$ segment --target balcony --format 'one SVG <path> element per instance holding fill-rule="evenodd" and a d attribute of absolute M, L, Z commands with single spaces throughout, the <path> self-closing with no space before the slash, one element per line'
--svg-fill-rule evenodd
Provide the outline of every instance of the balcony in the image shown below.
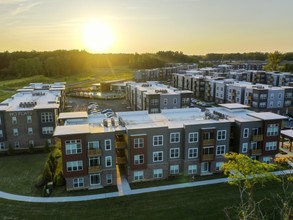
<path fill-rule="evenodd" d="M 121 165 L 122 164 L 126 164 L 127 162 L 127 161 L 126 157 L 116 157 L 116 164 Z"/>
<path fill-rule="evenodd" d="M 127 147 L 127 143 L 124 141 L 116 141 L 115 146 L 116 149 L 125 149 Z"/>
<path fill-rule="evenodd" d="M 204 139 L 203 141 L 203 145 L 214 145 L 215 141 L 215 139 Z"/>
<path fill-rule="evenodd" d="M 96 165 L 98 166 L 92 166 L 88 167 L 88 173 L 95 173 L 103 171 L 102 170 L 102 166 L 100 165 Z"/>
<path fill-rule="evenodd" d="M 247 96 L 248 101 L 249 100 L 252 100 L 252 97 L 251 96 Z"/>
<path fill-rule="evenodd" d="M 252 141 L 256 142 L 259 141 L 263 141 L 263 135 L 252 135 Z"/>
<path fill-rule="evenodd" d="M 255 150 L 251 150 L 251 155 L 254 156 L 258 156 L 262 155 L 262 149 L 253 149 Z"/>
<path fill-rule="evenodd" d="M 102 150 L 100 149 L 89 149 L 88 152 L 88 156 L 100 156 L 102 154 Z"/>
<path fill-rule="evenodd" d="M 210 161 L 214 160 L 214 154 L 203 154 L 202 157 L 202 161 Z"/>

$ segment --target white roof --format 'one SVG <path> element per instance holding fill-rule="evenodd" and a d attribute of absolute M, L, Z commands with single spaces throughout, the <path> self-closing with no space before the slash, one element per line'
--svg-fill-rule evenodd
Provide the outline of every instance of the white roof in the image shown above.
<path fill-rule="evenodd" d="M 285 135 L 291 138 L 293 138 L 293 130 L 281 130 L 281 134 Z"/>
<path fill-rule="evenodd" d="M 79 125 L 74 125 L 62 126 L 58 126 L 55 128 L 53 136 L 73 135 L 76 134 L 83 134 L 90 133 L 89 125 L 87 124 L 83 124 Z"/>
<path fill-rule="evenodd" d="M 220 104 L 218 105 L 226 108 L 229 109 L 242 109 L 249 108 L 249 106 L 237 103 L 228 103 L 224 104 Z"/>
<path fill-rule="evenodd" d="M 88 113 L 84 111 L 80 112 L 66 112 L 60 113 L 58 119 L 67 119 L 82 118 L 88 118 Z"/>
<path fill-rule="evenodd" d="M 288 117 L 283 116 L 270 112 L 263 112 L 259 113 L 253 112 L 248 114 L 248 115 L 264 120 L 272 120 L 285 119 Z"/>

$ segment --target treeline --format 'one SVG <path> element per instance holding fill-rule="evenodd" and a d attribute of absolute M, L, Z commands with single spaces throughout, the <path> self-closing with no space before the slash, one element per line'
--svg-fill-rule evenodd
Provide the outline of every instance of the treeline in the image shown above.
<path fill-rule="evenodd" d="M 265 61 L 268 57 L 268 53 L 255 52 L 251 53 L 239 53 L 221 54 L 211 53 L 203 56 L 187 55 L 177 51 L 160 51 L 156 53 L 132 54 L 91 54 L 85 51 L 73 50 L 57 50 L 50 52 L 38 52 L 34 51 L 28 52 L 4 52 L 0 53 L 0 75 L 1 79 L 19 78 L 37 75 L 44 75 L 50 77 L 81 75 L 85 73 L 94 73 L 96 68 L 105 68 L 117 66 L 128 66 L 134 69 L 142 69 L 162 67 L 169 63 L 197 63 L 200 61 L 206 65 L 210 62 L 228 61 L 237 60 L 241 61 L 256 60 L 261 60 Z M 293 61 L 293 53 L 282 54 L 282 60 L 288 61 L 283 70 L 292 71 L 292 65 L 289 61 Z"/>

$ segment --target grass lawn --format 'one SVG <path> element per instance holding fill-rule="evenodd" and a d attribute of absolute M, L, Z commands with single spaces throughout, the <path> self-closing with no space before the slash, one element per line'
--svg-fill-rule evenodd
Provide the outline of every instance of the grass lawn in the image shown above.
<path fill-rule="evenodd" d="M 44 219 L 48 220 L 53 219 L 117 219 L 121 220 L 126 219 L 178 219 L 199 219 L 214 220 L 225 219 L 225 215 L 223 211 L 224 207 L 231 207 L 239 202 L 238 191 L 236 187 L 225 184 L 215 184 L 217 185 L 204 186 L 174 190 L 157 192 L 107 199 L 82 202 L 62 203 L 52 204 L 29 203 L 10 201 L 0 199 L 0 215 L 1 219 Z M 280 191 L 278 183 L 269 183 L 267 187 L 256 190 L 256 195 L 258 199 L 262 199 L 266 196 L 270 196 L 273 193 Z M 270 201 L 266 201 L 266 210 L 270 215 L 274 213 L 275 202 Z"/>

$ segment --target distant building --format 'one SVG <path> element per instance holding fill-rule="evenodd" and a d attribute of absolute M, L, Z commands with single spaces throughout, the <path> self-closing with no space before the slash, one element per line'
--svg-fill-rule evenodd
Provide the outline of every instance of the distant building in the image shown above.
<path fill-rule="evenodd" d="M 44 147 L 46 143 L 53 144 L 55 139 L 52 136 L 57 122 L 57 118 L 60 112 L 62 112 L 64 107 L 64 97 L 65 83 L 44 84 L 40 83 L 31 83 L 30 86 L 17 90 L 17 93 L 11 97 L 0 103 L 0 151 L 8 151 L 9 146 L 15 150 L 24 150 L 29 149 L 30 146 L 37 147 Z"/>

